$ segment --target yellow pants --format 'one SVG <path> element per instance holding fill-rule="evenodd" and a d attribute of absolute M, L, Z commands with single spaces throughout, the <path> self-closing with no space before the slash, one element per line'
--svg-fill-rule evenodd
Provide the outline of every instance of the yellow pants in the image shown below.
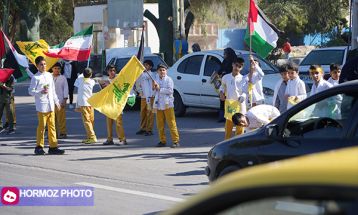
<path fill-rule="evenodd" d="M 107 140 L 112 141 L 113 141 L 113 134 L 112 130 L 113 122 L 116 121 L 115 126 L 116 124 L 116 131 L 118 138 L 120 141 L 124 141 L 126 139 L 125 136 L 122 119 L 122 113 L 121 116 L 120 114 L 116 120 L 114 120 L 110 118 L 106 117 L 107 131 Z"/>
<path fill-rule="evenodd" d="M 61 109 L 58 109 L 56 106 L 55 108 L 55 112 L 56 126 L 56 130 L 59 131 L 59 134 L 67 134 L 66 123 L 66 112 L 65 107 L 61 107 Z"/>
<path fill-rule="evenodd" d="M 174 111 L 174 108 L 168 108 L 170 109 L 161 110 L 157 110 L 156 119 L 157 123 L 157 127 L 160 141 L 161 142 L 165 144 L 166 143 L 165 128 L 165 122 L 166 122 L 169 128 L 173 144 L 174 143 L 178 143 L 179 141 L 179 134 L 177 129 Z"/>
<path fill-rule="evenodd" d="M 154 114 L 152 111 L 153 104 L 154 102 L 154 98 L 150 98 L 150 106 L 149 108 L 145 98 L 141 98 L 141 105 L 140 116 L 141 120 L 140 123 L 140 129 L 148 132 L 153 130 L 154 120 Z"/>
<path fill-rule="evenodd" d="M 232 137 L 232 132 L 234 125 L 232 121 L 228 120 L 226 120 L 225 127 L 225 139 L 228 139 Z M 244 133 L 244 127 L 239 126 L 235 126 L 236 128 L 236 135 L 240 135 Z"/>
<path fill-rule="evenodd" d="M 89 106 L 81 106 L 80 109 L 81 110 L 83 123 L 86 131 L 87 137 L 87 139 L 97 139 L 94 130 L 94 111 L 93 107 Z"/>
<path fill-rule="evenodd" d="M 36 141 L 36 146 L 44 147 L 44 138 L 45 128 L 47 124 L 48 132 L 48 137 L 49 145 L 52 149 L 52 147 L 57 147 L 58 144 L 56 136 L 55 119 L 55 114 L 53 111 L 51 112 L 44 113 L 38 112 L 38 123 Z"/>

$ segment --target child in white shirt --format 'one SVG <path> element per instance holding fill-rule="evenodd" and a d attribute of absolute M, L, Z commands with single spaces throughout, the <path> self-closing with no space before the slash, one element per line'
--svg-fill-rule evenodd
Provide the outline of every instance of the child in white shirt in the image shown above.
<path fill-rule="evenodd" d="M 287 65 L 287 69 L 289 77 L 290 80 L 288 82 L 285 93 L 285 97 L 288 101 L 287 105 L 287 109 L 288 109 L 299 102 L 305 99 L 307 96 L 305 84 L 299 77 L 298 73 L 298 69 L 297 66 L 291 65 Z"/>

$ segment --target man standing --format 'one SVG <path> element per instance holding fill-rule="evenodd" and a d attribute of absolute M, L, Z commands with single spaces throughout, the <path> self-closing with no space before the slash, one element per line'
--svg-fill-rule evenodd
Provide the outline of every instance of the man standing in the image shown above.
<path fill-rule="evenodd" d="M 176 123 L 174 111 L 174 96 L 173 98 L 174 86 L 173 81 L 167 74 L 167 66 L 163 64 L 159 64 L 157 69 L 158 73 L 158 77 L 153 87 L 156 91 L 156 95 L 154 101 L 153 109 L 158 113 L 156 115 L 157 127 L 160 141 L 157 145 L 157 147 L 166 147 L 165 125 L 165 121 L 169 128 L 173 143 L 171 147 L 175 148 L 179 147 L 179 135 Z"/>
<path fill-rule="evenodd" d="M 12 134 L 15 132 L 14 127 L 14 120 L 12 111 L 11 106 L 11 101 L 12 93 L 14 86 L 14 79 L 15 79 L 13 75 L 11 75 L 5 83 L 0 83 L 0 133 L 4 131 L 6 126 L 3 127 L 1 120 L 4 111 L 4 109 L 6 113 L 6 117 L 8 125 L 8 129 L 7 134 Z"/>
<path fill-rule="evenodd" d="M 60 73 L 61 71 L 61 65 L 60 63 L 56 63 L 52 68 L 53 73 L 52 73 L 54 81 L 56 94 L 59 100 L 61 107 L 60 109 L 56 107 L 55 109 L 56 129 L 57 130 L 59 130 L 59 134 L 58 139 L 63 139 L 67 137 L 66 120 L 66 104 L 68 97 L 68 84 L 66 78 Z"/>
<path fill-rule="evenodd" d="M 56 137 L 55 118 L 55 105 L 60 109 L 61 107 L 55 91 L 54 81 L 52 75 L 46 71 L 46 62 L 44 57 L 40 56 L 35 59 L 36 66 L 38 71 L 31 80 L 30 86 L 28 90 L 30 95 L 35 96 L 36 109 L 38 117 L 38 123 L 36 139 L 36 147 L 34 153 L 37 155 L 44 155 L 45 151 L 43 150 L 44 146 L 44 139 L 45 127 L 47 124 L 48 132 L 49 149 L 48 152 L 50 154 L 64 154 L 65 151 L 58 148 L 58 142 Z"/>
<path fill-rule="evenodd" d="M 74 84 L 77 78 L 77 67 L 76 62 L 69 61 L 65 60 L 64 62 L 63 69 L 63 75 L 66 77 L 68 85 L 69 93 L 69 107 L 70 109 L 74 109 L 76 107 L 73 105 L 73 101 L 74 87 L 75 87 Z"/>
<path fill-rule="evenodd" d="M 287 68 L 286 66 L 283 66 L 279 68 L 279 71 L 281 76 L 281 80 L 279 80 L 275 86 L 274 91 L 273 102 L 273 106 L 274 106 L 279 109 L 280 112 L 282 113 L 286 111 L 287 109 L 287 98 L 285 98 L 285 93 L 287 85 L 289 78 Z"/>

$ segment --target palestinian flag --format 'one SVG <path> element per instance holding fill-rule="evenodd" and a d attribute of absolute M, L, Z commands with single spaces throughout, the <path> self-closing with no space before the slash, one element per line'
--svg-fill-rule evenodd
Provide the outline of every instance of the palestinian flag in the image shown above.
<path fill-rule="evenodd" d="M 90 56 L 92 44 L 93 34 L 93 25 L 90 26 L 90 27 L 82 31 L 77 33 L 66 41 L 65 43 L 62 43 L 58 45 L 50 47 L 47 52 L 44 52 L 44 54 L 50 57 L 55 58 L 61 58 L 66 60 L 77 61 L 87 61 Z"/>
<path fill-rule="evenodd" d="M 268 20 L 261 10 L 258 7 L 255 3 L 254 0 L 250 0 L 249 12 L 248 17 L 248 26 L 246 31 L 245 40 L 246 44 L 252 48 L 258 55 L 264 58 L 268 56 L 271 51 L 277 46 L 278 34 L 280 31 L 271 23 Z M 250 42 L 250 36 L 251 38 L 251 45 Z"/>
<path fill-rule="evenodd" d="M 4 62 L 4 67 L 13 69 L 16 70 L 12 73 L 17 80 L 17 82 L 20 82 L 25 80 L 28 79 L 28 76 L 25 69 L 29 67 L 28 60 L 24 55 L 19 54 L 6 36 L 2 30 L 1 29 L 0 36 L 0 58 L 6 58 Z"/>

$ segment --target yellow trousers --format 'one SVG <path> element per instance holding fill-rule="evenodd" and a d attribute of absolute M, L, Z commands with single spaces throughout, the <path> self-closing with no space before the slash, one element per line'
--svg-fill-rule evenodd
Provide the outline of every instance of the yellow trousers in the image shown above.
<path fill-rule="evenodd" d="M 232 137 L 232 132 L 234 125 L 232 121 L 230 120 L 226 120 L 225 127 L 225 139 L 228 139 Z M 235 126 L 236 128 L 236 135 L 240 135 L 244 133 L 244 127 L 239 126 Z"/>
<path fill-rule="evenodd" d="M 166 122 L 169 128 L 173 144 L 174 143 L 178 143 L 179 141 L 179 135 L 178 130 L 176 124 L 175 116 L 174 112 L 174 108 L 168 108 L 170 109 L 161 110 L 157 110 L 156 119 L 157 123 L 157 127 L 159 136 L 160 142 L 165 144 L 166 143 L 165 128 L 165 122 Z"/>
<path fill-rule="evenodd" d="M 83 123 L 86 131 L 87 137 L 87 139 L 97 139 L 94 130 L 94 111 L 93 107 L 89 106 L 81 106 L 80 108 L 82 116 Z"/>
<path fill-rule="evenodd" d="M 44 113 L 38 112 L 38 123 L 36 141 L 36 145 L 42 147 L 44 147 L 44 138 L 45 128 L 47 124 L 48 132 L 48 139 L 50 148 L 57 147 L 58 144 L 56 136 L 55 119 L 55 114 L 53 111 L 51 112 Z"/>
<path fill-rule="evenodd" d="M 154 97 L 150 98 L 150 107 L 147 103 L 145 98 L 141 98 L 141 102 L 140 119 L 141 117 L 140 125 L 140 129 L 148 132 L 153 130 L 154 120 L 154 114 L 152 111 L 153 104 L 154 102 Z"/>
<path fill-rule="evenodd" d="M 114 120 L 117 123 L 115 123 L 116 127 L 116 131 L 118 138 L 120 141 L 124 141 L 126 139 L 125 136 L 122 119 L 122 113 L 121 116 L 120 114 L 116 120 L 111 119 L 111 118 L 106 117 L 107 131 L 107 140 L 109 141 L 113 141 L 113 133 L 112 128 Z"/>
<path fill-rule="evenodd" d="M 66 112 L 65 107 L 61 107 L 61 109 L 58 109 L 56 106 L 55 108 L 55 112 L 56 126 L 56 130 L 59 131 L 59 134 L 67 134 L 66 123 Z"/>

